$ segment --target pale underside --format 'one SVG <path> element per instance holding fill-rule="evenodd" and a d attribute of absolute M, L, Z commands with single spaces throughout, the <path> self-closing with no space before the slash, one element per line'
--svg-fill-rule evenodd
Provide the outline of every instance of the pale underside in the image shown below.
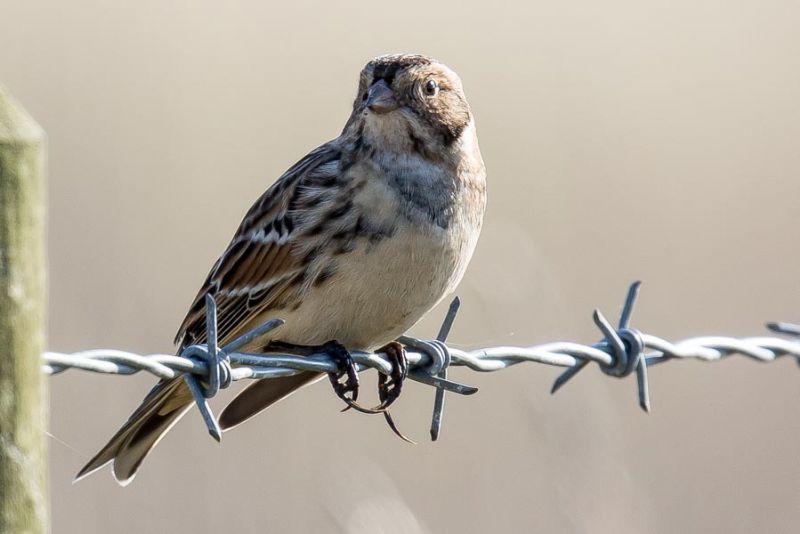
<path fill-rule="evenodd" d="M 466 220 L 452 222 L 456 228 L 444 229 L 429 225 L 407 224 L 397 226 L 392 237 L 374 242 L 363 240 L 344 259 L 335 262 L 335 273 L 322 284 L 311 284 L 298 296 L 297 305 L 267 310 L 251 318 L 236 329 L 238 334 L 274 318 L 284 319 L 286 324 L 249 348 L 258 349 L 271 339 L 302 345 L 318 345 L 334 339 L 352 350 L 372 350 L 403 334 L 456 286 L 463 274 L 476 242 L 475 228 L 466 228 Z M 370 181 L 357 193 L 354 204 L 358 209 L 363 208 L 372 218 L 393 220 L 397 217 L 394 194 L 379 181 Z M 384 202 L 375 202 L 376 197 L 384 197 Z"/>

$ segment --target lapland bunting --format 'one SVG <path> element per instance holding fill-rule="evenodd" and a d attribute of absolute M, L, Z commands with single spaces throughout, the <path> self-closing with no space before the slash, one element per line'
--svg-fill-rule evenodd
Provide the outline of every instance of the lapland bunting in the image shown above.
<path fill-rule="evenodd" d="M 178 331 L 176 342 L 180 348 L 206 341 L 204 298 L 212 294 L 218 306 L 218 335 L 221 346 L 273 317 L 285 319 L 285 325 L 244 348 L 249 352 L 268 352 L 289 347 L 322 349 L 348 360 L 347 349 L 371 351 L 386 345 L 385 352 L 395 355 L 397 372 L 383 391 L 381 410 L 398 394 L 404 371 L 401 348 L 394 341 L 457 286 L 476 247 L 485 207 L 485 169 L 478 145 L 474 120 L 458 75 L 442 63 L 422 55 L 398 54 L 376 57 L 363 68 L 351 114 L 340 136 L 310 152 L 281 176 L 249 209 L 230 243 L 214 265 Z M 160 381 L 124 425 L 78 474 L 80 478 L 113 461 L 113 475 L 123 485 L 130 481 L 151 449 L 194 403 L 183 378 Z M 321 376 L 310 371 L 291 376 L 257 381 L 242 391 L 223 411 L 219 421 L 222 429 L 231 428 Z M 354 376 L 342 385 L 343 371 L 331 379 L 340 396 L 355 406 Z"/>

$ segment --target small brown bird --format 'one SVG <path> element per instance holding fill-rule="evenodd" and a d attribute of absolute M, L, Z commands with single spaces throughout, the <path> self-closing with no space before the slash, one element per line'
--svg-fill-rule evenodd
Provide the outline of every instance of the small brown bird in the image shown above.
<path fill-rule="evenodd" d="M 442 63 L 421 55 L 386 55 L 370 61 L 362 71 L 353 110 L 340 136 L 309 153 L 276 181 L 249 209 L 228 247 L 214 265 L 179 330 L 175 342 L 182 348 L 207 341 L 203 299 L 212 294 L 218 306 L 219 339 L 221 346 L 271 318 L 285 318 L 285 325 L 243 349 L 250 352 L 303 347 L 339 354 L 352 373 L 352 361 L 344 349 L 372 351 L 387 343 L 387 354 L 399 353 L 394 341 L 457 286 L 476 246 L 485 207 L 485 169 L 478 145 L 473 117 L 458 76 Z M 123 486 L 132 480 L 146 455 L 194 403 L 183 378 L 160 381 L 124 425 L 78 474 L 78 479 L 113 461 L 113 475 Z M 257 381 L 242 391 L 222 412 L 219 422 L 222 429 L 232 428 L 321 375 L 305 372 L 288 377 Z M 339 395 L 353 404 L 353 384 L 339 384 Z M 403 376 L 399 374 L 390 381 L 398 389 Z M 391 402 L 384 391 L 382 409 Z"/>

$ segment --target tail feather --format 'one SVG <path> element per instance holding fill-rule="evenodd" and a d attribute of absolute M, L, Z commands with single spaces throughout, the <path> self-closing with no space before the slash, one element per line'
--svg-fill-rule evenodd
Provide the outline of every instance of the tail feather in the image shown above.
<path fill-rule="evenodd" d="M 188 388 L 182 378 L 159 382 L 144 399 L 142 403 L 113 437 L 109 441 L 78 473 L 75 480 L 80 480 L 113 460 L 113 473 L 116 480 L 122 485 L 126 485 L 132 480 L 145 457 L 167 432 L 191 406 L 192 398 Z"/>
<path fill-rule="evenodd" d="M 224 430 L 228 430 L 247 420 L 273 404 L 285 398 L 298 389 L 316 381 L 323 376 L 312 372 L 304 372 L 291 376 L 257 381 L 246 388 L 233 399 L 225 408 L 219 416 L 220 427 Z"/>
<path fill-rule="evenodd" d="M 177 421 L 191 408 L 193 401 L 190 391 L 182 378 L 160 381 L 148 394 L 134 413 L 108 442 L 76 475 L 76 482 L 113 461 L 112 472 L 116 480 L 123 486 L 131 482 L 145 458 Z M 219 418 L 221 429 L 227 430 L 241 423 L 300 388 L 325 376 L 317 373 L 304 372 L 288 377 L 257 381 L 246 388 L 224 409 Z"/>

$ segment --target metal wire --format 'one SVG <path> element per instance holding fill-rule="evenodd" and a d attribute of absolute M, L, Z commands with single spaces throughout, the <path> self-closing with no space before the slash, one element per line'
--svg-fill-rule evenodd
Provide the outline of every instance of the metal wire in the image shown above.
<path fill-rule="evenodd" d="M 595 362 L 603 373 L 620 379 L 636 372 L 640 406 L 647 412 L 650 408 L 647 367 L 676 359 L 693 359 L 713 361 L 737 354 L 767 363 L 783 356 L 794 356 L 800 365 L 800 341 L 769 337 L 736 338 L 719 336 L 695 337 L 674 343 L 630 327 L 630 321 L 641 282 L 635 282 L 630 288 L 616 330 L 598 309 L 594 311 L 593 319 L 603 336 L 603 340 L 591 345 L 569 342 L 558 342 L 526 347 L 500 346 L 467 351 L 446 346 L 445 341 L 458 311 L 459 300 L 455 299 L 449 308 L 436 341 L 425 341 L 405 336 L 398 340 L 405 345 L 410 372 L 409 378 L 436 388 L 430 438 L 435 441 L 440 434 L 445 391 L 468 395 L 477 392 L 477 388 L 451 381 L 446 377 L 449 366 L 462 366 L 478 372 L 494 372 L 522 363 L 537 363 L 566 368 L 552 386 L 553 394 L 590 363 Z M 51 352 L 44 353 L 43 372 L 53 375 L 72 369 L 108 374 L 129 375 L 145 370 L 163 380 L 184 376 L 210 434 L 219 441 L 221 432 L 206 400 L 235 380 L 285 377 L 305 371 L 324 373 L 338 372 L 338 364 L 325 353 L 305 357 L 288 354 L 254 354 L 237 351 L 252 341 L 283 324 L 282 320 L 269 321 L 222 347 L 217 346 L 217 318 L 215 301 L 210 296 L 206 298 L 208 343 L 186 347 L 179 356 L 160 354 L 141 355 L 125 351 L 106 349 L 80 351 L 68 354 Z M 352 352 L 352 356 L 360 371 L 372 368 L 384 374 L 391 373 L 392 365 L 383 353 Z M 786 323 L 768 323 L 767 327 L 774 332 L 800 338 L 800 326 Z"/>

